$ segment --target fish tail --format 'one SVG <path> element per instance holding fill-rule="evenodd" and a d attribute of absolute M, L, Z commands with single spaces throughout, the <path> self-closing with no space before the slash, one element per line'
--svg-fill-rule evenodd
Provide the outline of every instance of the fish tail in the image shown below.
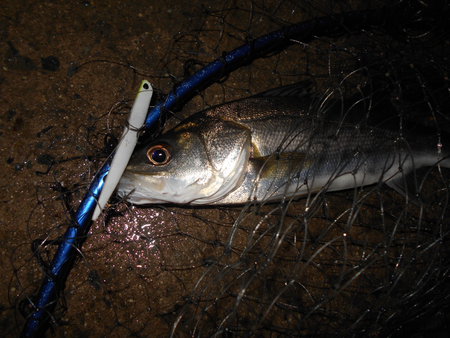
<path fill-rule="evenodd" d="M 438 165 L 445 168 L 450 168 L 450 134 L 444 132 L 440 134 L 440 139 L 436 146 L 438 150 Z"/>
<path fill-rule="evenodd" d="M 438 165 L 445 168 L 450 168 L 450 135 L 442 131 L 439 136 L 420 136 L 415 139 L 411 144 L 413 149 L 415 149 L 415 158 L 418 159 L 417 165 L 420 167 L 432 167 Z"/>
<path fill-rule="evenodd" d="M 450 168 L 450 155 L 445 157 L 444 157 L 440 159 L 437 163 L 437 165 L 438 165 L 445 168 Z"/>
<path fill-rule="evenodd" d="M 445 168 L 450 168 L 450 154 L 449 152 L 445 152 L 438 148 L 437 151 L 435 148 L 433 152 L 428 152 L 426 155 L 422 156 L 422 161 L 418 162 L 419 167 L 430 167 L 439 166 Z"/>

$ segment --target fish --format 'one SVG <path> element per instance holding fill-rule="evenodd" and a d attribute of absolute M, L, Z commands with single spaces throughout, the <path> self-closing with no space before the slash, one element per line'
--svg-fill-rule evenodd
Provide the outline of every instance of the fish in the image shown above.
<path fill-rule="evenodd" d="M 405 177 L 421 168 L 438 165 L 446 168 L 450 168 L 450 160 L 442 141 L 437 135 L 407 135 L 402 131 L 359 123 L 352 123 L 314 112 L 318 105 L 312 105 L 308 95 L 288 96 L 258 95 L 219 105 L 191 115 L 173 128 L 135 151 L 118 185 L 117 193 L 120 198 L 137 205 L 166 203 L 189 205 L 233 205 L 251 202 L 273 202 L 288 198 L 299 198 L 324 191 L 331 192 L 384 183 L 398 192 L 413 199 L 418 194 L 405 183 Z M 342 104 L 336 100 L 328 110 L 332 111 Z"/>

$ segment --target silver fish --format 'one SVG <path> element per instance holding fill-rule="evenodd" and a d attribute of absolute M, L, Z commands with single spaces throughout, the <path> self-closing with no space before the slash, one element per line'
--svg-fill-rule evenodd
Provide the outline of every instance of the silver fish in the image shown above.
<path fill-rule="evenodd" d="M 118 186 L 118 195 L 135 204 L 168 203 L 201 205 L 222 204 L 241 204 L 250 201 L 271 201 L 302 196 L 321 191 L 337 191 L 383 182 L 401 193 L 407 193 L 403 177 L 418 168 L 437 165 L 450 168 L 450 162 L 436 136 L 409 139 L 386 129 L 363 127 L 356 124 L 345 124 L 327 119 L 311 116 L 309 104 L 303 99 L 281 97 L 252 97 L 224 104 L 193 115 L 134 154 Z"/>

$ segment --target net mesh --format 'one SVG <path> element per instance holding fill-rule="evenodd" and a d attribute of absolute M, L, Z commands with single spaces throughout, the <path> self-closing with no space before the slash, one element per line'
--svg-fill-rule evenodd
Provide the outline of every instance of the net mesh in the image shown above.
<path fill-rule="evenodd" d="M 132 206 L 116 199 L 91 230 L 51 318 L 55 336 L 216 336 L 270 336 L 389 335 L 445 333 L 449 301 L 449 171 L 436 165 L 417 176 L 415 183 L 420 187 L 421 201 L 410 200 L 382 184 L 330 193 L 324 191 L 299 199 L 287 199 L 279 203 L 250 204 L 230 207 Z M 38 93 L 37 99 L 19 104 L 12 101 L 20 84 L 10 85 L 2 104 L 18 114 L 11 113 L 3 137 L 12 147 L 4 152 L 8 167 L 18 178 L 17 183 L 3 183 L 18 205 L 10 207 L 5 198 L 1 207 L 8 230 L 4 235 L 4 285 L 10 286 L 2 298 L 2 329 L 9 335 L 19 332 L 45 272 L 68 225 L 96 170 L 115 146 L 140 79 L 150 79 L 162 99 L 171 88 L 221 54 L 266 33 L 292 23 L 351 10 L 379 7 L 383 2 L 319 1 L 215 1 L 190 5 L 175 0 L 164 6 L 113 3 L 66 5 L 47 4 L 22 13 L 11 5 L 8 14 L 17 13 L 17 22 L 39 27 L 36 18 L 62 13 L 56 22 L 65 38 L 53 37 L 67 71 L 55 73 L 53 81 L 30 79 L 24 93 Z M 314 94 L 310 114 L 325 115 L 330 102 L 343 102 L 337 114 L 343 123 L 357 116 L 359 125 L 389 122 L 398 134 L 425 129 L 438 143 L 442 143 L 449 126 L 448 45 L 444 1 L 426 5 L 414 2 L 405 10 L 414 20 L 399 22 L 397 26 L 354 32 L 330 38 L 319 37 L 311 43 L 296 41 L 290 48 L 242 67 L 193 98 L 180 112 L 169 112 L 168 128 L 196 111 L 292 83 L 308 81 Z M 13 54 L 12 45 L 7 46 L 9 72 L 23 72 L 23 55 L 37 58 L 41 50 L 22 41 L 32 41 L 28 30 L 12 31 L 18 24 L 9 19 L 5 29 L 21 54 Z M 71 20 L 72 26 L 63 23 L 73 10 L 83 11 L 83 20 Z M 375 109 L 389 101 L 389 111 Z M 30 117 L 21 117 L 27 111 L 32 112 Z M 37 68 L 28 71 L 42 74 Z M 35 104 L 42 105 L 38 113 Z"/>

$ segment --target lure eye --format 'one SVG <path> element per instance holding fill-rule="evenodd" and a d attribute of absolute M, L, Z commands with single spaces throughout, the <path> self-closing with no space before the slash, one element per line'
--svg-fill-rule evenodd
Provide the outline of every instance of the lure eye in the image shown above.
<path fill-rule="evenodd" d="M 158 166 L 166 164 L 171 160 L 171 155 L 169 151 L 165 146 L 161 145 L 157 145 L 150 147 L 147 152 L 147 157 L 152 164 Z"/>

